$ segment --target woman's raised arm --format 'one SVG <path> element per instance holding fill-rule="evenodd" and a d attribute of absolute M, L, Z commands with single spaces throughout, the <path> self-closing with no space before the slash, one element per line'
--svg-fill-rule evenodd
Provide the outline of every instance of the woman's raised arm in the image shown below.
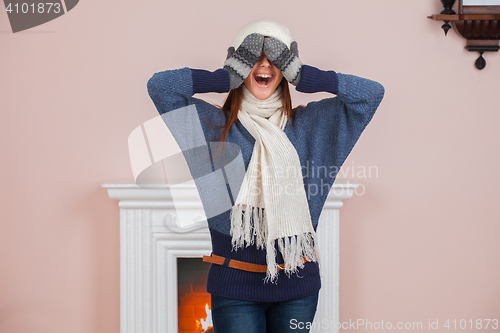
<path fill-rule="evenodd" d="M 384 96 L 384 87 L 378 82 L 352 75 L 343 74 L 332 71 L 324 71 L 308 65 L 303 65 L 301 79 L 296 88 L 297 91 L 306 93 L 329 92 L 337 96 L 309 103 L 305 108 L 299 108 L 297 123 L 315 143 L 314 148 L 316 156 L 320 155 L 325 157 L 324 163 L 335 166 L 339 169 L 349 154 L 373 116 Z"/>
<path fill-rule="evenodd" d="M 186 67 L 181 69 L 169 70 L 155 73 L 148 81 L 147 86 L 148 92 L 158 111 L 161 114 L 202 101 L 191 96 L 197 93 L 218 92 L 220 93 L 229 91 L 229 75 L 227 71 L 223 69 L 219 69 L 213 72 L 199 69 L 191 69 Z"/>
<path fill-rule="evenodd" d="M 340 99 L 350 111 L 361 113 L 367 116 L 374 113 L 381 101 L 384 95 L 384 87 L 378 82 L 352 75 L 337 73 L 334 71 L 324 71 L 308 65 L 303 65 L 301 79 L 296 88 L 297 91 L 306 93 L 327 92 L 337 95 Z"/>

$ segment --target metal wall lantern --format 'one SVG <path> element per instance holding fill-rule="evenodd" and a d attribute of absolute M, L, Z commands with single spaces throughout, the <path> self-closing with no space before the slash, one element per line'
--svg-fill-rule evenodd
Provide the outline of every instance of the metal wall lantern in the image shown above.
<path fill-rule="evenodd" d="M 476 68 L 480 70 L 486 67 L 486 62 L 483 56 L 483 52 L 497 52 L 500 48 L 499 44 L 500 36 L 500 0 L 459 0 L 458 9 L 458 15 L 453 8 L 455 4 L 456 0 L 441 0 L 444 10 L 439 14 L 428 16 L 431 20 L 441 20 L 445 22 L 442 26 L 446 36 L 451 27 L 461 36 L 467 40 L 465 48 L 470 51 L 475 51 L 481 53 L 475 63 Z"/>

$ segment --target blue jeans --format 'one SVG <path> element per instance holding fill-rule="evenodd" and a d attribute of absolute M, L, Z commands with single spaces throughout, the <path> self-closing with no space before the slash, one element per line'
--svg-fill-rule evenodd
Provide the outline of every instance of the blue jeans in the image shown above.
<path fill-rule="evenodd" d="M 232 299 L 211 295 L 211 305 L 212 319 L 215 333 L 276 333 L 299 332 L 309 332 L 309 328 L 306 328 L 307 323 L 312 324 L 317 306 L 319 292 L 313 295 L 293 300 L 278 302 L 260 302 L 244 301 Z"/>

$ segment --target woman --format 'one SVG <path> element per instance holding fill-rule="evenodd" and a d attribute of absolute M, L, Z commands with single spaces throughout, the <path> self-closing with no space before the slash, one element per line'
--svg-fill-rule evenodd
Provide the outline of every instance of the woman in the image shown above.
<path fill-rule="evenodd" d="M 298 55 L 297 44 L 286 27 L 271 20 L 258 20 L 241 28 L 228 52 L 224 67 L 213 72 L 186 68 L 155 73 L 148 83 L 148 91 L 155 105 L 183 151 L 199 190 L 207 216 L 212 242 L 212 255 L 203 259 L 212 263 L 207 280 L 207 290 L 211 295 L 214 328 L 217 333 L 288 332 L 308 332 L 315 315 L 320 285 L 318 254 L 315 244 L 315 233 L 321 211 L 337 173 L 382 100 L 384 89 L 378 82 L 303 65 Z M 297 91 L 305 93 L 329 92 L 337 96 L 292 109 L 288 84 L 295 85 Z M 228 151 L 224 144 L 214 150 L 214 141 L 237 145 L 243 172 L 231 169 L 238 159 L 222 163 L 214 161 Z M 192 97 L 195 93 L 230 92 L 222 109 Z M 195 159 L 196 146 L 208 149 L 211 163 L 208 171 L 200 171 L 203 158 Z M 223 196 L 223 191 L 230 200 L 230 205 L 221 204 Z M 220 175 L 223 189 L 217 187 L 216 174 Z M 212 190 L 211 197 L 201 195 Z M 210 178 L 212 188 L 206 184 Z"/>

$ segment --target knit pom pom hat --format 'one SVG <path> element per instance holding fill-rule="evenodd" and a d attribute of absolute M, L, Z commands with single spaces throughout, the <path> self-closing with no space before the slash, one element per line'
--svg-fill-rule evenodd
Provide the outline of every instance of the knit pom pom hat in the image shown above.
<path fill-rule="evenodd" d="M 289 47 L 290 47 L 293 40 L 289 29 L 285 26 L 279 23 L 272 20 L 265 19 L 261 20 L 254 21 L 242 27 L 238 32 L 233 42 L 234 49 L 238 49 L 238 48 L 247 36 L 253 33 L 257 33 L 264 36 L 271 37 L 275 38 L 281 41 Z"/>

